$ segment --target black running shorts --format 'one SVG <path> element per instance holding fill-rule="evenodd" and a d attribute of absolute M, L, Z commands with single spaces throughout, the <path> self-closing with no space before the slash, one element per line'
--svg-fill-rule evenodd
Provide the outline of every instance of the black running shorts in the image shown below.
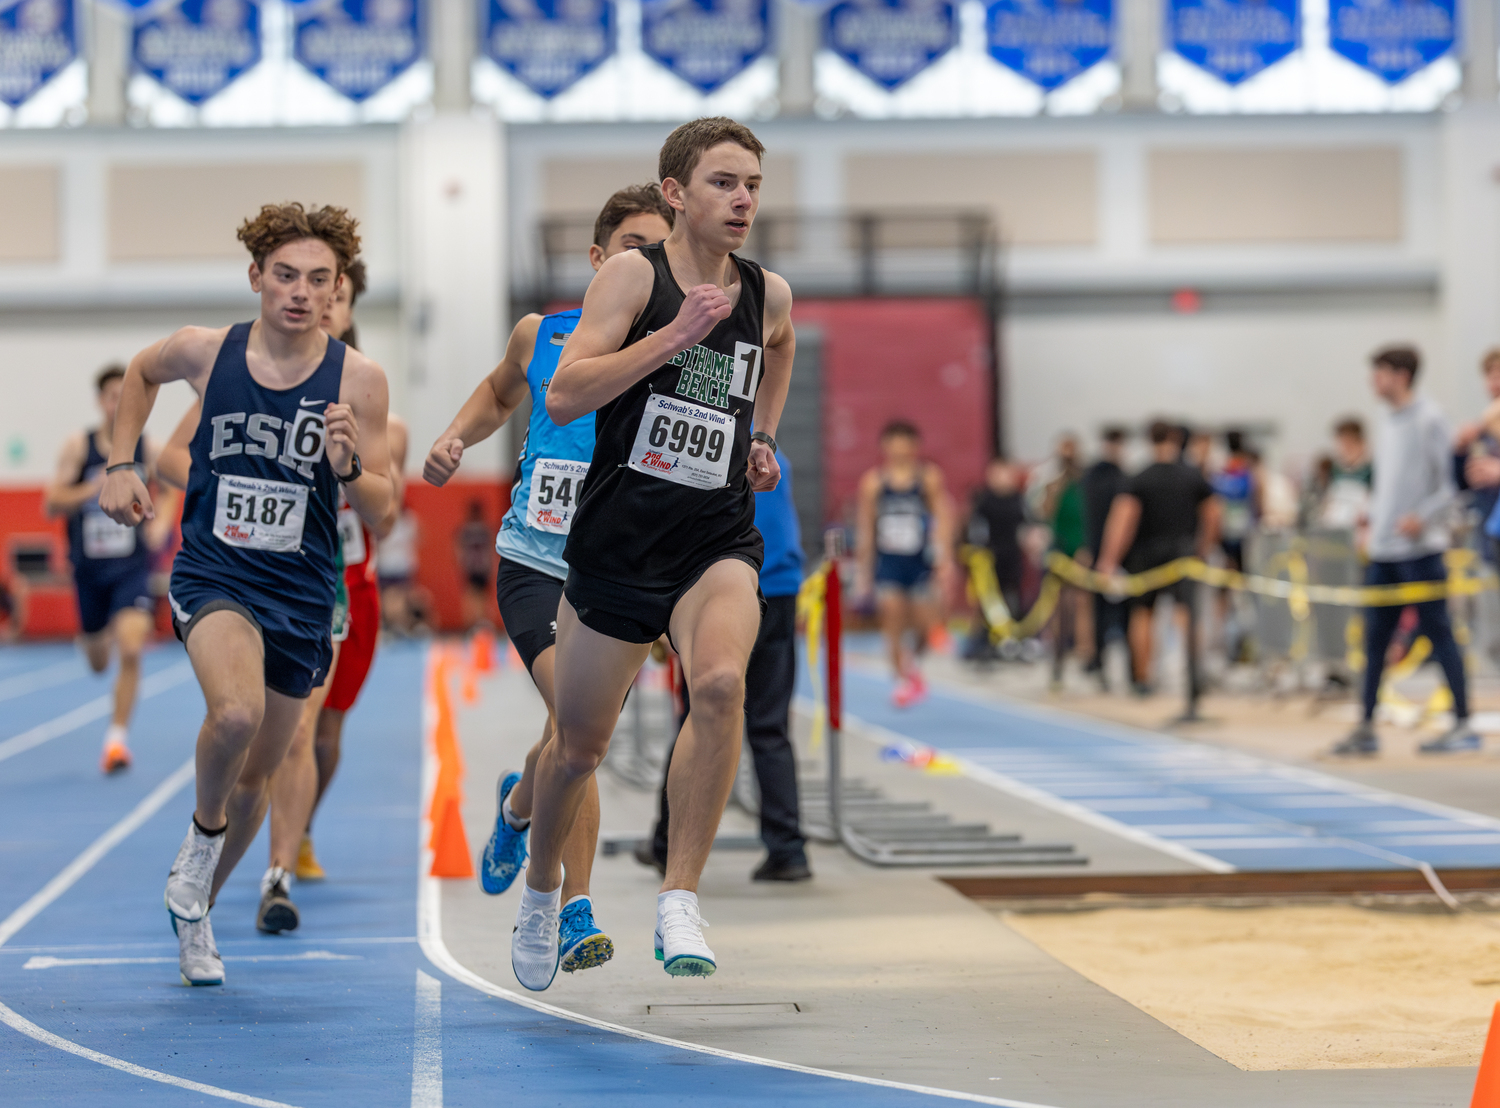
<path fill-rule="evenodd" d="M 505 629 L 527 669 L 531 671 L 536 658 L 555 645 L 557 611 L 563 591 L 563 582 L 557 578 L 516 561 L 502 558 L 496 580 L 497 601 Z"/>
<path fill-rule="evenodd" d="M 643 644 L 655 642 L 661 635 L 668 633 L 671 616 L 678 602 L 716 562 L 730 559 L 743 561 L 758 572 L 759 564 L 748 555 L 731 553 L 709 559 L 681 583 L 663 587 L 635 586 L 582 573 L 571 568 L 563 590 L 582 624 L 601 634 L 621 641 Z M 762 615 L 765 610 L 765 599 L 756 588 Z"/>

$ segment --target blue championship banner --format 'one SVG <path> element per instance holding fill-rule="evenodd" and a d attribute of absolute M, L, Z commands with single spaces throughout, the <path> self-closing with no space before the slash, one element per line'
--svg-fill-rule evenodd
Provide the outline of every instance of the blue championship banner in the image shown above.
<path fill-rule="evenodd" d="M 996 0 L 986 8 L 986 35 L 989 52 L 995 60 L 1050 92 L 1104 59 L 1109 54 L 1113 41 L 1113 0 Z"/>
<path fill-rule="evenodd" d="M 642 5 L 642 48 L 645 53 L 705 95 L 713 92 L 746 69 L 769 47 L 768 0 L 653 0 Z"/>
<path fill-rule="evenodd" d="M 824 21 L 825 45 L 866 76 L 889 90 L 899 87 L 950 51 L 958 41 L 956 5 L 948 0 L 842 0 L 829 8 Z"/>
<path fill-rule="evenodd" d="M 383 89 L 422 57 L 425 43 L 417 0 L 315 0 L 297 6 L 293 52 L 296 59 L 324 82 L 355 102 L 363 101 Z"/>
<path fill-rule="evenodd" d="M 1329 17 L 1330 46 L 1332 50 L 1391 84 L 1399 82 L 1451 51 L 1456 43 L 1455 0 L 1330 0 Z"/>
<path fill-rule="evenodd" d="M 133 36 L 133 59 L 138 67 L 181 98 L 197 106 L 217 94 L 261 59 L 259 5 L 249 0 L 184 0 L 159 9 L 149 18 L 136 23 Z"/>
<path fill-rule="evenodd" d="M 1167 26 L 1170 49 L 1232 86 L 1236 86 L 1297 50 L 1300 44 L 1301 26 L 1298 0 L 1168 0 Z"/>
<path fill-rule="evenodd" d="M 487 0 L 482 50 L 493 61 L 538 95 L 549 98 L 567 89 L 613 54 L 616 49 L 616 27 L 612 0 Z"/>
<path fill-rule="evenodd" d="M 22 104 L 41 88 L 54 74 L 73 61 L 78 53 L 72 0 L 20 0 L 0 8 L 0 100 L 14 108 Z"/>

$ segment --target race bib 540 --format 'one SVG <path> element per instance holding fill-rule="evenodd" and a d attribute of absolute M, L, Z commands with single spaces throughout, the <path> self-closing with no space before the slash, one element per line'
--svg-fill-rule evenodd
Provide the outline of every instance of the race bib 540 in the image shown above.
<path fill-rule="evenodd" d="M 735 418 L 731 415 L 668 396 L 653 394 L 648 398 L 628 462 L 630 468 L 672 482 L 705 490 L 721 488 L 728 484 L 728 472 L 734 445 Z"/>
<path fill-rule="evenodd" d="M 526 526 L 548 533 L 562 535 L 569 534 L 581 486 L 589 468 L 589 463 L 571 460 L 537 458 L 532 469 L 526 516 Z"/>
<path fill-rule="evenodd" d="M 222 542 L 236 548 L 290 553 L 300 551 L 308 502 L 308 487 L 304 485 L 219 474 L 213 533 Z"/>

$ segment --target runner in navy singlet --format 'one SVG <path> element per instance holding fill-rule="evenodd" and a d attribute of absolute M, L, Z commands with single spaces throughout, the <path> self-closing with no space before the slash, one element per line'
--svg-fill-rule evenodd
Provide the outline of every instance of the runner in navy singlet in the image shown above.
<path fill-rule="evenodd" d="M 181 978 L 188 984 L 222 984 L 224 977 L 208 917 L 213 900 L 264 819 L 270 778 L 289 746 L 306 697 L 328 672 L 335 585 L 336 491 L 341 483 L 350 504 L 369 523 L 382 519 L 391 497 L 386 436 L 387 384 L 381 367 L 321 331 L 320 324 L 339 278 L 360 247 L 355 221 L 341 208 L 267 205 L 237 232 L 252 256 L 249 282 L 262 301 L 258 320 L 226 329 L 186 327 L 137 354 L 126 374 L 100 506 L 114 521 L 131 526 L 154 517 L 153 503 L 130 460 L 160 385 L 185 379 L 199 396 L 203 412 L 192 442 L 181 551 L 175 560 L 169 599 L 208 707 L 197 745 L 196 805 L 191 826 L 170 872 L 164 898 L 178 938 Z"/>
<path fill-rule="evenodd" d="M 495 543 L 502 560 L 497 580 L 497 600 L 506 630 L 545 701 L 549 715 L 541 738 L 526 756 L 523 772 L 506 771 L 497 784 L 497 813 L 494 830 L 482 854 L 479 878 L 484 891 L 495 896 L 508 890 L 525 863 L 537 758 L 554 733 L 554 662 L 558 607 L 568 569 L 562 555 L 577 504 L 577 493 L 595 446 L 595 420 L 592 412 L 560 427 L 547 415 L 545 396 L 566 343 L 581 315 L 575 309 L 543 316 L 527 315 L 514 327 L 503 361 L 482 382 L 432 448 L 424 465 L 424 479 L 440 487 L 456 472 L 465 449 L 483 441 L 507 421 L 529 394 L 530 421 L 510 505 Z M 583 806 L 563 848 L 564 877 L 560 964 L 565 973 L 601 965 L 613 956 L 613 943 L 594 922 L 590 880 L 600 820 L 597 785 L 591 779 Z M 663 240 L 670 232 L 674 213 L 656 185 L 623 188 L 612 196 L 598 216 L 589 259 L 596 270 L 616 254 Z"/>
<path fill-rule="evenodd" d="M 732 785 L 743 734 L 744 678 L 760 617 L 758 576 L 763 554 L 751 493 L 776 486 L 775 434 L 789 385 L 794 344 L 787 282 L 732 254 L 744 245 L 758 206 L 763 146 L 745 126 L 721 117 L 684 124 L 669 135 L 658 160 L 663 193 L 678 215 L 665 243 L 612 257 L 597 273 L 547 393 L 547 413 L 560 425 L 596 411 L 596 446 L 564 554 L 570 570 L 558 614 L 555 673 L 556 735 L 538 757 L 531 834 L 532 857 L 512 939 L 512 961 L 518 980 L 532 991 L 548 988 L 557 970 L 563 849 L 588 793 L 588 781 L 605 753 L 627 690 L 655 639 L 667 631 L 683 660 L 692 710 L 679 735 L 668 787 L 673 821 L 666 875 L 658 900 L 656 952 L 672 976 L 710 975 L 717 964 L 702 935 L 696 888 Z"/>
<path fill-rule="evenodd" d="M 119 656 L 119 669 L 114 686 L 114 710 L 104 740 L 100 769 L 107 774 L 129 767 L 128 728 L 139 683 L 141 654 L 153 628 L 156 602 L 147 586 L 152 557 L 163 545 L 175 514 L 175 499 L 167 500 L 154 523 L 132 527 L 120 525 L 100 511 L 98 503 L 125 367 L 113 364 L 100 372 L 95 380 L 102 425 L 71 436 L 62 448 L 54 481 L 47 490 L 44 504 L 49 515 L 66 515 L 69 549 L 80 619 L 80 644 L 93 671 L 100 674 L 107 667 L 112 645 Z M 140 475 L 147 480 L 153 474 L 159 449 L 143 435 L 134 456 Z"/>

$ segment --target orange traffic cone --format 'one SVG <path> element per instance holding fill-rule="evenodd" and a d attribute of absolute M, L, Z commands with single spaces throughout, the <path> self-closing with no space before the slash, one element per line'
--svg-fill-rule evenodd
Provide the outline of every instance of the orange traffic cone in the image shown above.
<path fill-rule="evenodd" d="M 1483 1054 L 1481 1060 L 1470 1108 L 1500 1108 L 1500 1002 L 1494 1010 Z"/>
<path fill-rule="evenodd" d="M 470 660 L 472 668 L 479 673 L 484 674 L 492 672 L 496 667 L 495 644 L 493 632 L 488 627 L 479 629 L 475 634 L 471 644 Z"/>
<path fill-rule="evenodd" d="M 461 696 L 466 705 L 472 706 L 477 703 L 479 696 L 477 682 L 477 670 L 472 666 L 467 666 L 464 671 L 461 686 Z"/>
<path fill-rule="evenodd" d="M 473 878 L 474 871 L 462 822 L 457 794 L 455 790 L 445 799 L 433 838 L 433 861 L 430 873 L 434 877 L 457 878 Z"/>

